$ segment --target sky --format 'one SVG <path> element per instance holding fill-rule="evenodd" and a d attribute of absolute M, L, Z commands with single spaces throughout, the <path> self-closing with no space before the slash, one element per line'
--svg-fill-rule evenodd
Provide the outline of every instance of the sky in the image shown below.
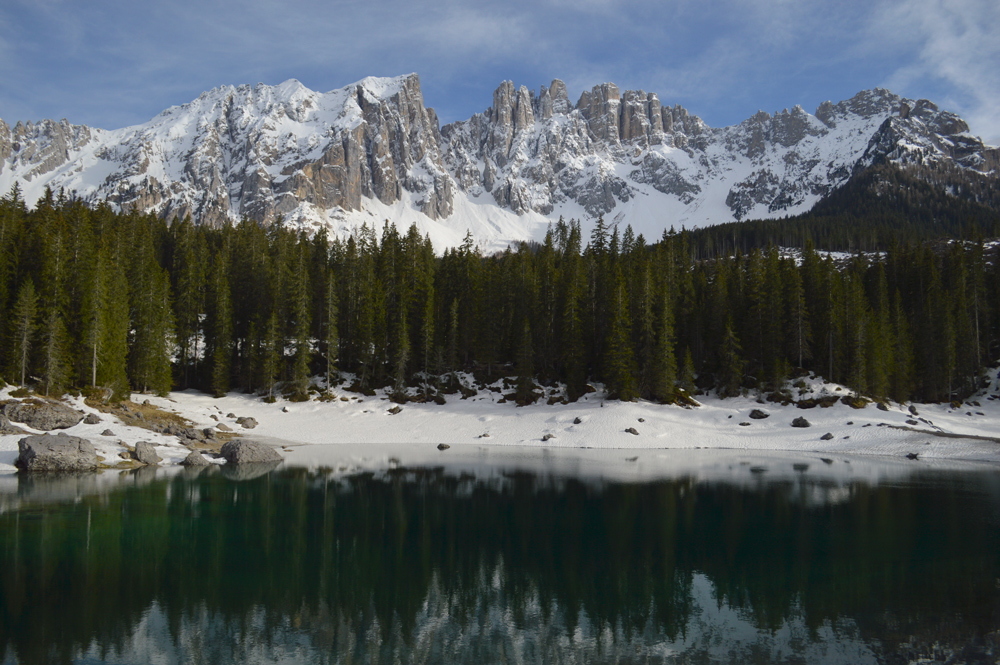
<path fill-rule="evenodd" d="M 839 101 L 867 88 L 885 87 L 907 98 L 926 98 L 961 115 L 988 144 L 1000 143 L 1000 0 L 625 0 L 509 0 L 502 2 L 391 0 L 179 0 L 144 2 L 109 0 L 4 0 L 0 5 L 0 117 L 12 126 L 18 120 L 58 119 L 110 129 L 146 122 L 165 108 L 192 100 L 202 92 L 221 85 L 276 84 L 293 77 L 317 92 L 337 89 L 368 76 L 420 75 L 425 104 L 435 108 L 443 124 L 464 119 L 492 105 L 492 92 L 504 79 L 536 90 L 556 77 L 566 82 L 572 102 L 595 84 L 612 81 L 622 88 L 656 92 L 664 104 L 680 104 L 715 128 L 737 123 L 759 110 L 774 112 L 799 104 L 811 113 L 824 100 Z"/>

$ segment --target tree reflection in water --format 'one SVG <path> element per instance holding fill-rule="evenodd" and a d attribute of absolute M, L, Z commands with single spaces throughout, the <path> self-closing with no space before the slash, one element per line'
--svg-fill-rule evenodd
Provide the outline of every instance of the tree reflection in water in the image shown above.
<path fill-rule="evenodd" d="M 311 662 L 890 662 L 944 649 L 968 662 L 995 662 L 1000 624 L 998 495 L 995 473 L 928 473 L 905 482 L 849 484 L 766 482 L 751 487 L 681 478 L 640 483 L 598 482 L 515 473 L 482 480 L 425 468 L 346 477 L 285 467 L 240 481 L 209 471 L 94 493 L 74 502 L 37 500 L 58 495 L 60 480 L 22 480 L 21 495 L 36 497 L 0 514 L 0 650 L 5 662 L 142 661 L 222 663 L 264 661 Z"/>

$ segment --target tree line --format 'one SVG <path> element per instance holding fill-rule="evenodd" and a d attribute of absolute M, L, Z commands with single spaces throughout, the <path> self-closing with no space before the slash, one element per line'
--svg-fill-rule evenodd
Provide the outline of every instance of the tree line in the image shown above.
<path fill-rule="evenodd" d="M 471 237 L 440 255 L 416 229 L 363 226 L 348 238 L 329 238 L 323 230 L 310 236 L 277 223 L 265 229 L 250 219 L 213 229 L 184 220 L 169 225 L 154 215 L 93 207 L 49 193 L 30 211 L 16 189 L 0 201 L 0 370 L 4 379 L 50 394 L 86 387 L 118 398 L 131 392 L 195 388 L 221 395 L 232 389 L 304 399 L 314 376 L 328 387 L 349 371 L 356 391 L 387 387 L 399 399 L 436 399 L 460 389 L 455 372 L 472 371 L 480 381 L 506 377 L 520 404 L 536 400 L 537 384 L 563 383 L 570 401 L 589 390 L 588 381 L 603 381 L 613 397 L 671 402 L 702 389 L 729 396 L 748 390 L 784 392 L 795 378 L 811 371 L 875 399 L 940 401 L 964 398 L 978 389 L 984 370 L 1000 356 L 1000 271 L 983 242 L 898 243 L 881 254 L 823 255 L 809 243 L 793 257 L 770 245 L 699 260 L 690 232 L 669 230 L 654 242 L 599 220 L 587 238 L 576 221 L 553 223 L 543 242 L 483 255 Z"/>

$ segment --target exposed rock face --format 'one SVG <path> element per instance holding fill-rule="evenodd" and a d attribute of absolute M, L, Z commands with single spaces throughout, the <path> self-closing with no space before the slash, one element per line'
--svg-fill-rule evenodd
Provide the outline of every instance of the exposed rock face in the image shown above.
<path fill-rule="evenodd" d="M 614 221 L 662 218 L 656 225 L 699 225 L 804 212 L 858 171 L 883 158 L 900 164 L 942 162 L 984 173 L 1000 172 L 1000 151 L 982 145 L 962 119 L 925 100 L 905 100 L 884 89 L 867 90 L 836 104 L 824 101 L 811 115 L 798 106 L 771 114 L 761 111 L 736 126 L 713 129 L 679 105 L 667 105 L 654 93 L 603 83 L 583 92 L 574 106 L 564 83 L 557 79 L 537 93 L 506 80 L 493 93 L 492 106 L 467 120 L 440 128 L 435 110 L 425 107 L 417 75 L 388 79 L 370 78 L 328 93 L 312 92 L 293 79 L 282 84 L 216 88 L 185 105 L 171 108 L 145 124 L 110 132 L 51 120 L 11 126 L 0 120 L 0 175 L 21 185 L 27 203 L 33 204 L 49 186 L 93 202 L 107 200 L 121 209 L 151 210 L 169 219 L 190 216 L 198 223 L 215 224 L 247 217 L 268 225 L 280 216 L 307 229 L 329 226 L 342 235 L 362 220 L 419 218 L 460 238 L 469 227 L 503 245 L 506 240 L 536 237 L 544 225 L 516 220 L 520 215 L 614 216 Z M 460 218 L 454 212 L 476 204 L 489 221 Z"/>
<path fill-rule="evenodd" d="M 98 462 L 95 449 L 91 443 L 85 439 L 61 435 L 32 435 L 19 440 L 19 455 L 15 465 L 23 472 L 82 471 L 97 469 Z"/>
<path fill-rule="evenodd" d="M 278 86 L 221 87 L 205 93 L 189 104 L 168 109 L 147 124 L 110 132 L 71 125 L 65 121 L 0 127 L 0 168 L 12 168 L 26 183 L 44 175 L 54 190 L 64 186 L 89 201 L 107 200 L 124 209 L 152 210 L 169 219 L 191 215 L 196 221 L 214 225 L 246 215 L 267 225 L 279 215 L 294 218 L 309 207 L 324 211 L 359 210 L 365 197 L 389 204 L 399 201 L 404 190 L 412 193 L 417 207 L 432 220 L 451 215 L 453 202 L 451 181 L 441 164 L 438 121 L 432 109 L 425 109 L 418 76 L 414 74 L 394 79 L 369 79 L 325 94 L 315 93 L 292 79 Z M 78 173 L 54 171 L 71 160 L 89 159 L 112 173 L 97 187 L 84 188 Z"/>
<path fill-rule="evenodd" d="M 12 421 L 24 424 L 31 428 L 44 431 L 48 431 L 72 427 L 84 420 L 84 414 L 76 410 L 62 404 L 51 402 L 31 401 L 33 402 L 9 403 L 3 407 L 4 414 Z"/>
<path fill-rule="evenodd" d="M 274 449 L 267 445 L 242 439 L 234 439 L 224 444 L 221 449 L 221 453 L 228 463 L 234 464 L 279 462 L 283 459 Z"/>

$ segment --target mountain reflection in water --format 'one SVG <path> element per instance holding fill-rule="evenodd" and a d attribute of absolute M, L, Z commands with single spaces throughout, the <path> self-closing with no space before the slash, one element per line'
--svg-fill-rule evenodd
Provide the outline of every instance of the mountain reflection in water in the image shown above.
<path fill-rule="evenodd" d="M 0 502 L 0 654 L 4 663 L 89 662 L 245 663 L 250 662 L 475 662 L 857 663 L 902 662 L 944 654 L 955 662 L 996 662 L 1000 651 L 1000 480 L 992 467 L 986 471 L 926 471 L 885 482 L 759 476 L 753 483 L 699 481 L 688 475 L 626 483 L 510 472 L 483 477 L 424 467 L 341 476 L 322 470 L 284 467 L 256 476 L 228 477 L 214 468 L 198 474 L 127 476 L 122 483 L 78 491 L 94 477 L 21 479 L 17 493 Z"/>

